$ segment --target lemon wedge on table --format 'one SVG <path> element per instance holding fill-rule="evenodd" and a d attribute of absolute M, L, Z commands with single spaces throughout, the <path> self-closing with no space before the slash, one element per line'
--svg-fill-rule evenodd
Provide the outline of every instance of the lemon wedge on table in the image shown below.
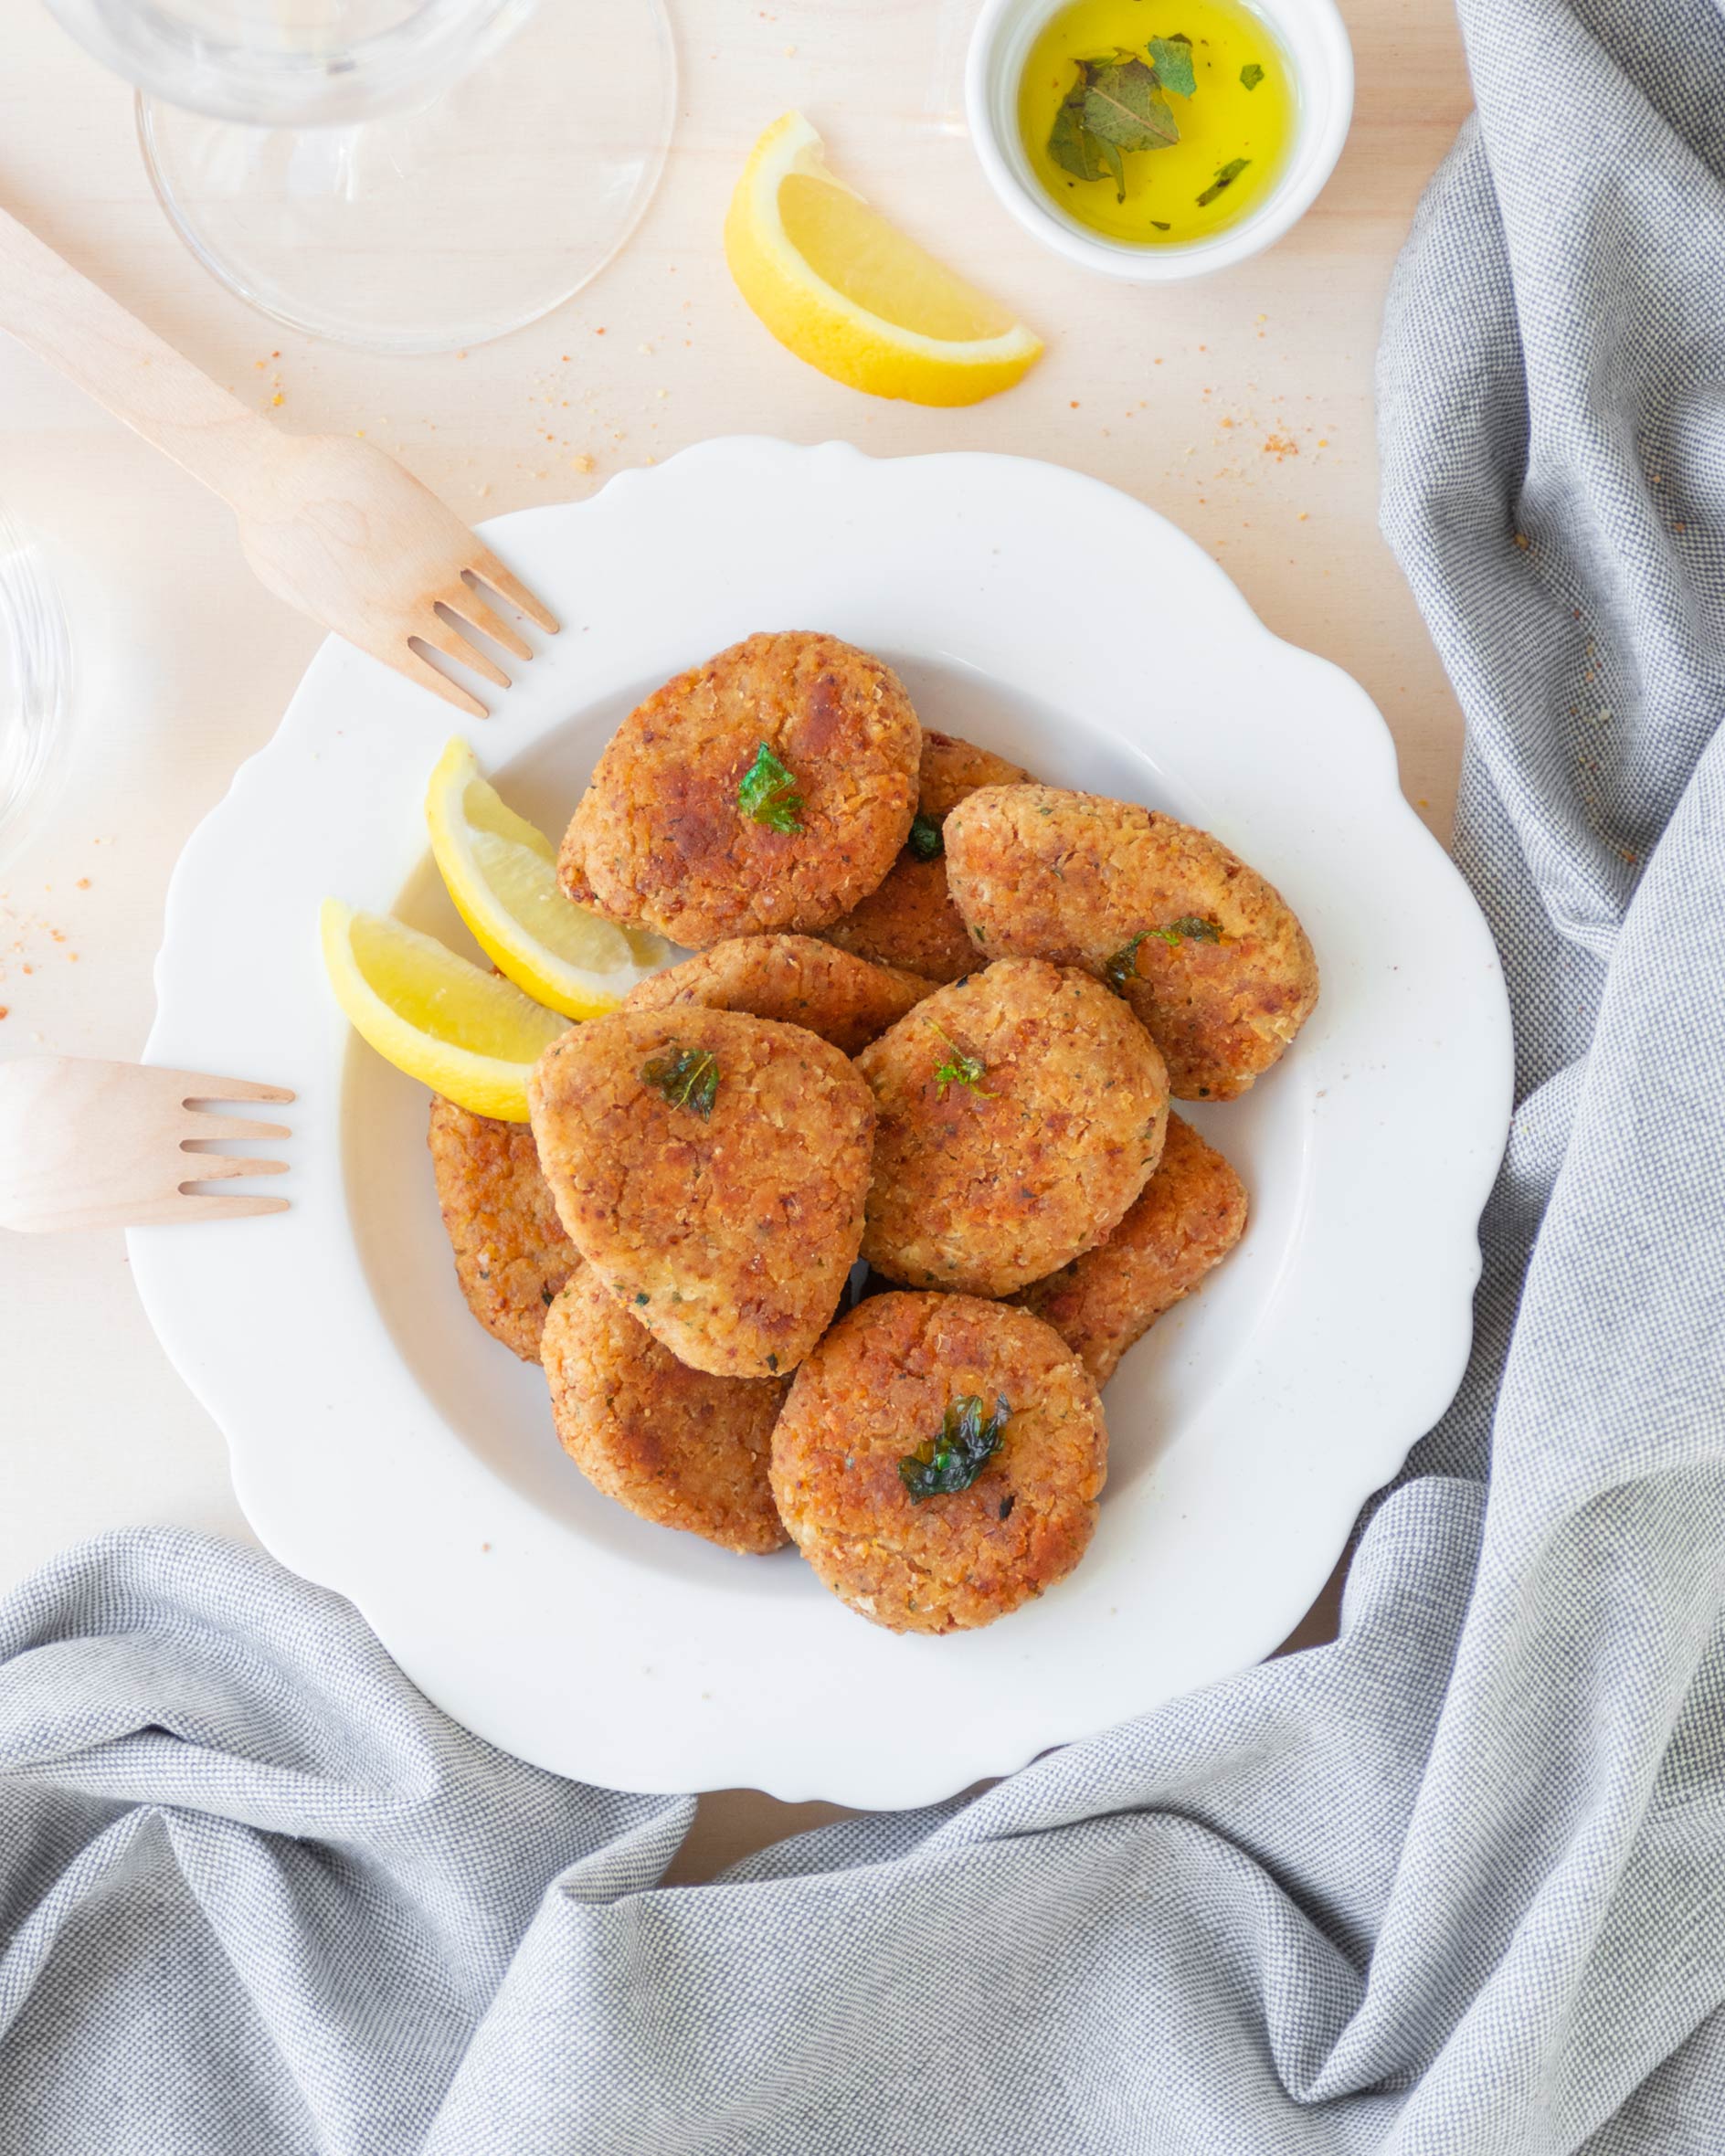
<path fill-rule="evenodd" d="M 365 1041 L 393 1065 L 472 1113 L 517 1123 L 529 1120 L 525 1086 L 530 1069 L 544 1048 L 567 1030 L 567 1020 L 534 1002 L 513 984 L 458 956 L 439 942 L 390 917 L 358 912 L 333 899 L 324 902 L 321 920 L 323 957 L 333 988 L 344 1014 Z"/>
<path fill-rule="evenodd" d="M 539 1002 L 571 1018 L 587 1018 L 612 1009 L 637 983 L 665 962 L 670 946 L 645 931 L 627 931 L 573 904 L 556 884 L 555 847 L 544 834 L 508 807 L 481 774 L 471 748 L 460 737 L 450 740 L 430 777 L 426 798 L 426 814 L 434 857 L 453 902 L 478 943 L 501 971 Z"/>
<path fill-rule="evenodd" d="M 827 170 L 820 136 L 799 112 L 790 111 L 772 124 L 755 145 L 733 197 L 724 230 L 727 262 L 743 298 L 778 341 L 830 377 L 873 394 L 933 406 L 970 404 L 1017 383 L 1042 350 L 1039 340 L 999 304 L 944 267 Z"/>

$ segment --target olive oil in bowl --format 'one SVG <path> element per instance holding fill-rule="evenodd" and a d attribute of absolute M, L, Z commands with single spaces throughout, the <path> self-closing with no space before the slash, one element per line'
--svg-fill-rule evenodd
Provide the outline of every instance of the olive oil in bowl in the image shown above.
<path fill-rule="evenodd" d="M 1242 221 L 1273 191 L 1286 164 L 1297 123 L 1296 98 L 1288 61 L 1263 19 L 1235 0 L 1074 0 L 1051 16 L 1032 45 L 1019 88 L 1018 120 L 1025 155 L 1051 202 L 1075 224 L 1110 241 L 1153 248 L 1190 246 Z"/>

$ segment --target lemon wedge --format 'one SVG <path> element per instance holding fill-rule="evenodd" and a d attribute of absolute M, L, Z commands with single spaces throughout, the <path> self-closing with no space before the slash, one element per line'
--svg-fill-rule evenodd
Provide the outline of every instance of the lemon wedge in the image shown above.
<path fill-rule="evenodd" d="M 1003 308 L 944 267 L 828 171 L 820 136 L 799 112 L 790 111 L 770 125 L 755 145 L 732 199 L 724 231 L 727 262 L 742 297 L 779 343 L 830 377 L 875 395 L 937 407 L 971 404 L 1017 383 L 1042 351 L 1041 342 Z"/>
<path fill-rule="evenodd" d="M 542 1049 L 566 1030 L 566 1020 L 534 1002 L 516 988 L 393 918 L 358 912 L 331 898 L 322 907 L 321 930 L 324 963 L 339 1004 L 360 1035 L 391 1064 L 473 1113 L 516 1123 L 529 1120 L 524 1083 Z"/>
<path fill-rule="evenodd" d="M 671 946 L 646 931 L 627 931 L 569 902 L 556 883 L 555 849 L 545 835 L 508 808 L 482 776 L 470 745 L 459 737 L 450 741 L 430 777 L 425 810 L 434 856 L 454 904 L 479 944 L 503 973 L 539 1002 L 571 1018 L 587 1018 L 610 1010 L 644 977 L 664 964 Z"/>

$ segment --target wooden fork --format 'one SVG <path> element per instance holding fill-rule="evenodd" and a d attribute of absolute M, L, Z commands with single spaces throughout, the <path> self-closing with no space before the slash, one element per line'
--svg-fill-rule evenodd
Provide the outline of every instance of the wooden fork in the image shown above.
<path fill-rule="evenodd" d="M 0 325 L 222 497 L 235 510 L 245 555 L 264 584 L 316 621 L 473 716 L 486 716 L 484 703 L 431 662 L 434 651 L 506 688 L 510 678 L 473 632 L 524 662 L 534 655 L 528 641 L 480 595 L 483 586 L 550 634 L 558 621 L 443 503 L 384 452 L 356 437 L 286 435 L 218 386 L 5 213 L 0 211 Z"/>
<path fill-rule="evenodd" d="M 285 1173 L 286 1163 L 271 1158 L 238 1157 L 200 1149 L 216 1140 L 286 1138 L 289 1127 L 200 1109 L 199 1103 L 287 1103 L 295 1095 L 284 1088 L 126 1062 L 56 1057 L 29 1057 L 0 1062 L 0 1226 L 25 1232 L 229 1219 L 288 1210 L 287 1199 L 208 1191 L 199 1187 L 207 1180 Z"/>

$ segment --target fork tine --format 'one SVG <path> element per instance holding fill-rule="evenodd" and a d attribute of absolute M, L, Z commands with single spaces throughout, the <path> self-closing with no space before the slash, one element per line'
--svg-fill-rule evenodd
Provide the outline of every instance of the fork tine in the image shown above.
<path fill-rule="evenodd" d="M 476 559 L 469 565 L 468 573 L 486 584 L 548 634 L 557 634 L 560 626 L 556 618 L 489 551 L 482 549 Z"/>
<path fill-rule="evenodd" d="M 184 1193 L 189 1187 L 204 1180 L 271 1175 L 287 1172 L 288 1164 L 272 1158 L 235 1157 L 215 1154 L 192 1154 L 181 1147 L 188 1174 L 180 1187 Z"/>
<path fill-rule="evenodd" d="M 182 1149 L 188 1149 L 195 1142 L 208 1139 L 273 1139 L 292 1137 L 291 1126 L 217 1114 L 201 1115 L 188 1111 L 186 1137 L 182 1143 Z"/>
<path fill-rule="evenodd" d="M 429 690 L 471 717 L 484 718 L 489 716 L 488 707 L 475 695 L 431 664 L 421 647 L 423 639 L 415 636 L 409 639 L 407 653 L 396 662 L 398 671 L 419 685 Z"/>
<path fill-rule="evenodd" d="M 452 661 L 477 672 L 498 686 L 507 689 L 511 679 L 491 656 L 464 633 L 461 624 L 445 617 L 439 604 L 434 610 L 438 617 L 436 626 L 423 633 L 419 639 L 431 650 L 438 651 Z"/>
<path fill-rule="evenodd" d="M 465 620 L 518 659 L 528 661 L 534 655 L 532 646 L 481 597 L 474 587 L 462 581 L 439 605 L 440 611 L 446 608 L 450 615 Z"/>
<path fill-rule="evenodd" d="M 182 1194 L 175 1201 L 172 1218 L 175 1222 L 221 1219 L 231 1219 L 280 1212 L 291 1209 L 291 1201 L 284 1198 L 221 1193 L 207 1193 L 193 1190 Z"/>
<path fill-rule="evenodd" d="M 182 1097 L 184 1104 L 207 1101 L 231 1101 L 289 1103 L 297 1097 L 291 1089 L 258 1083 L 216 1076 L 199 1073 L 163 1071 L 164 1081 L 177 1081 L 183 1088 Z"/>

